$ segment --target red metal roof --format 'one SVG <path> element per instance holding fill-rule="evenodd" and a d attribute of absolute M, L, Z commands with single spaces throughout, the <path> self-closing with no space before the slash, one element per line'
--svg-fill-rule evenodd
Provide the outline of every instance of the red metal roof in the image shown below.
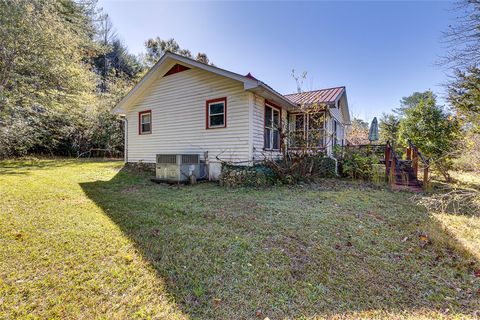
<path fill-rule="evenodd" d="M 284 95 L 284 97 L 291 101 L 292 103 L 299 104 L 310 104 L 314 103 L 325 104 L 331 104 L 335 102 L 343 93 L 345 91 L 345 87 L 335 87 L 333 88 L 323 89 L 305 92 Z"/>

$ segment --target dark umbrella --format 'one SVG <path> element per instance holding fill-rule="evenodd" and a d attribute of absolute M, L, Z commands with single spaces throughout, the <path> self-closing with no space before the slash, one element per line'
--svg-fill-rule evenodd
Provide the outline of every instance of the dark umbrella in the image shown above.
<path fill-rule="evenodd" d="M 369 134 L 368 138 L 371 143 L 374 141 L 380 140 L 379 139 L 379 133 L 378 126 L 378 122 L 376 117 L 373 118 L 375 119 L 373 119 L 370 127 Z"/>

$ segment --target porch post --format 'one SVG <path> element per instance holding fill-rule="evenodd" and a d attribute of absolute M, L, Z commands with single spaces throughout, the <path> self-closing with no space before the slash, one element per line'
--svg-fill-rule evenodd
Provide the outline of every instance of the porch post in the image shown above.
<path fill-rule="evenodd" d="M 406 150 L 407 160 L 412 160 L 412 149 L 409 147 L 408 146 Z"/>
<path fill-rule="evenodd" d="M 413 173 L 416 179 L 418 178 L 418 154 L 417 152 L 413 152 L 413 157 L 412 161 Z"/>

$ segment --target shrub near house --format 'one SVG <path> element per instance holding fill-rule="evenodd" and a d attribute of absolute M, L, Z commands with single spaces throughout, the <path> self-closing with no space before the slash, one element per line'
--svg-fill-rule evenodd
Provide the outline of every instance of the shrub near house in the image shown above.
<path fill-rule="evenodd" d="M 283 184 L 292 184 L 300 182 L 308 182 L 320 178 L 332 178 L 337 177 L 337 164 L 336 160 L 330 157 L 326 157 L 322 154 L 309 155 L 301 157 L 292 153 L 287 157 L 276 160 L 267 160 L 258 165 L 250 167 L 246 166 L 238 166 L 224 165 L 219 179 L 220 185 L 228 187 L 264 187 L 280 183 Z"/>

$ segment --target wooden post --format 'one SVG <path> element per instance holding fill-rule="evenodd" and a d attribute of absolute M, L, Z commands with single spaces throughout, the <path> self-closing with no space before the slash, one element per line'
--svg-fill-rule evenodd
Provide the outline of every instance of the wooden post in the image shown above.
<path fill-rule="evenodd" d="M 418 154 L 417 152 L 413 152 L 412 166 L 413 170 L 414 177 L 417 179 L 418 177 Z"/>
<path fill-rule="evenodd" d="M 429 170 L 429 166 L 428 162 L 427 162 L 424 167 L 423 182 L 423 189 L 426 190 L 428 186 L 428 180 Z"/>
<path fill-rule="evenodd" d="M 390 168 L 389 177 L 390 183 L 392 186 L 395 182 L 395 169 L 396 165 L 395 158 L 392 157 L 392 160 Z"/>
<path fill-rule="evenodd" d="M 407 160 L 412 160 L 412 149 L 409 147 L 408 146 L 406 150 Z"/>
<path fill-rule="evenodd" d="M 389 170 L 390 153 L 390 151 L 391 153 L 389 145 L 387 144 L 385 148 L 385 158 L 386 174 L 388 178 Z"/>

